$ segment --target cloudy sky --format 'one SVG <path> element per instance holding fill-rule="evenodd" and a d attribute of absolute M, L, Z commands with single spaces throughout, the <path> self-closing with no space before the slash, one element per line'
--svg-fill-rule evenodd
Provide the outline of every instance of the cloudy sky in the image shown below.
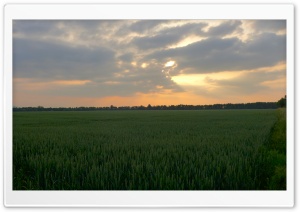
<path fill-rule="evenodd" d="M 263 101 L 277 101 L 286 94 L 286 22 L 281 20 L 83 20 L 71 20 L 66 21 L 54 20 L 18 20 L 13 22 L 13 106 L 75 107 L 80 106 L 114 106 L 192 104 L 241 103 Z"/>

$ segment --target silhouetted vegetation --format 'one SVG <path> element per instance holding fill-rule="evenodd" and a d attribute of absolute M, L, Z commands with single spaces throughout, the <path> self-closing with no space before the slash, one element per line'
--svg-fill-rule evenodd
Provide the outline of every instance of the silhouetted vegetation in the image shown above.
<path fill-rule="evenodd" d="M 40 106 L 36 107 L 13 107 L 13 111 L 65 111 L 87 111 L 110 110 L 211 110 L 234 109 L 275 109 L 279 107 L 278 103 L 274 102 L 257 102 L 253 103 L 246 103 L 230 104 L 232 103 L 224 104 L 201 105 L 186 105 L 182 104 L 176 105 L 159 105 L 151 106 L 150 104 L 147 106 L 119 106 L 119 107 L 111 105 L 110 107 L 59 107 L 55 108 L 51 107 L 44 107 Z"/>
<path fill-rule="evenodd" d="M 286 100 L 286 94 L 285 97 L 280 99 L 277 103 L 278 106 L 282 108 L 285 108 L 286 106 L 286 102 L 287 98 Z"/>

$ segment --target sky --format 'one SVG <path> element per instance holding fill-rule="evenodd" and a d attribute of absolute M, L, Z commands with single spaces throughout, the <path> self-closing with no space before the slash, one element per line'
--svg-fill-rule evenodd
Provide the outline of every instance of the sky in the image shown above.
<path fill-rule="evenodd" d="M 19 107 L 34 106 L 54 107 L 107 106 L 172 105 L 185 104 L 194 105 L 259 102 L 275 102 L 286 95 L 286 20 L 280 20 L 14 20 L 13 25 L 13 105 Z"/>

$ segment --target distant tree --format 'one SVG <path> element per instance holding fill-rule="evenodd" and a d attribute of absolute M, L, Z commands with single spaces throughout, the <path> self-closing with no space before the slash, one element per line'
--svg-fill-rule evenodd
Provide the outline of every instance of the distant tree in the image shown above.
<path fill-rule="evenodd" d="M 280 99 L 277 103 L 278 106 L 282 108 L 286 107 L 286 94 L 285 97 Z"/>
<path fill-rule="evenodd" d="M 147 107 L 144 106 L 142 105 L 138 107 L 138 109 L 143 110 Z"/>

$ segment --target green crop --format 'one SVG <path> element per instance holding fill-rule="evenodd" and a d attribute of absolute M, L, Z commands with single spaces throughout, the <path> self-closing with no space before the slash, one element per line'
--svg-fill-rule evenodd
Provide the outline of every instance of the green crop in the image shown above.
<path fill-rule="evenodd" d="M 272 127 L 276 120 L 276 110 L 213 110 L 211 111 L 115 111 L 65 112 L 14 112 L 13 117 L 13 189 L 18 190 L 257 190 L 263 188 L 263 174 L 267 159 L 265 152 L 262 147 L 266 144 Z"/>

